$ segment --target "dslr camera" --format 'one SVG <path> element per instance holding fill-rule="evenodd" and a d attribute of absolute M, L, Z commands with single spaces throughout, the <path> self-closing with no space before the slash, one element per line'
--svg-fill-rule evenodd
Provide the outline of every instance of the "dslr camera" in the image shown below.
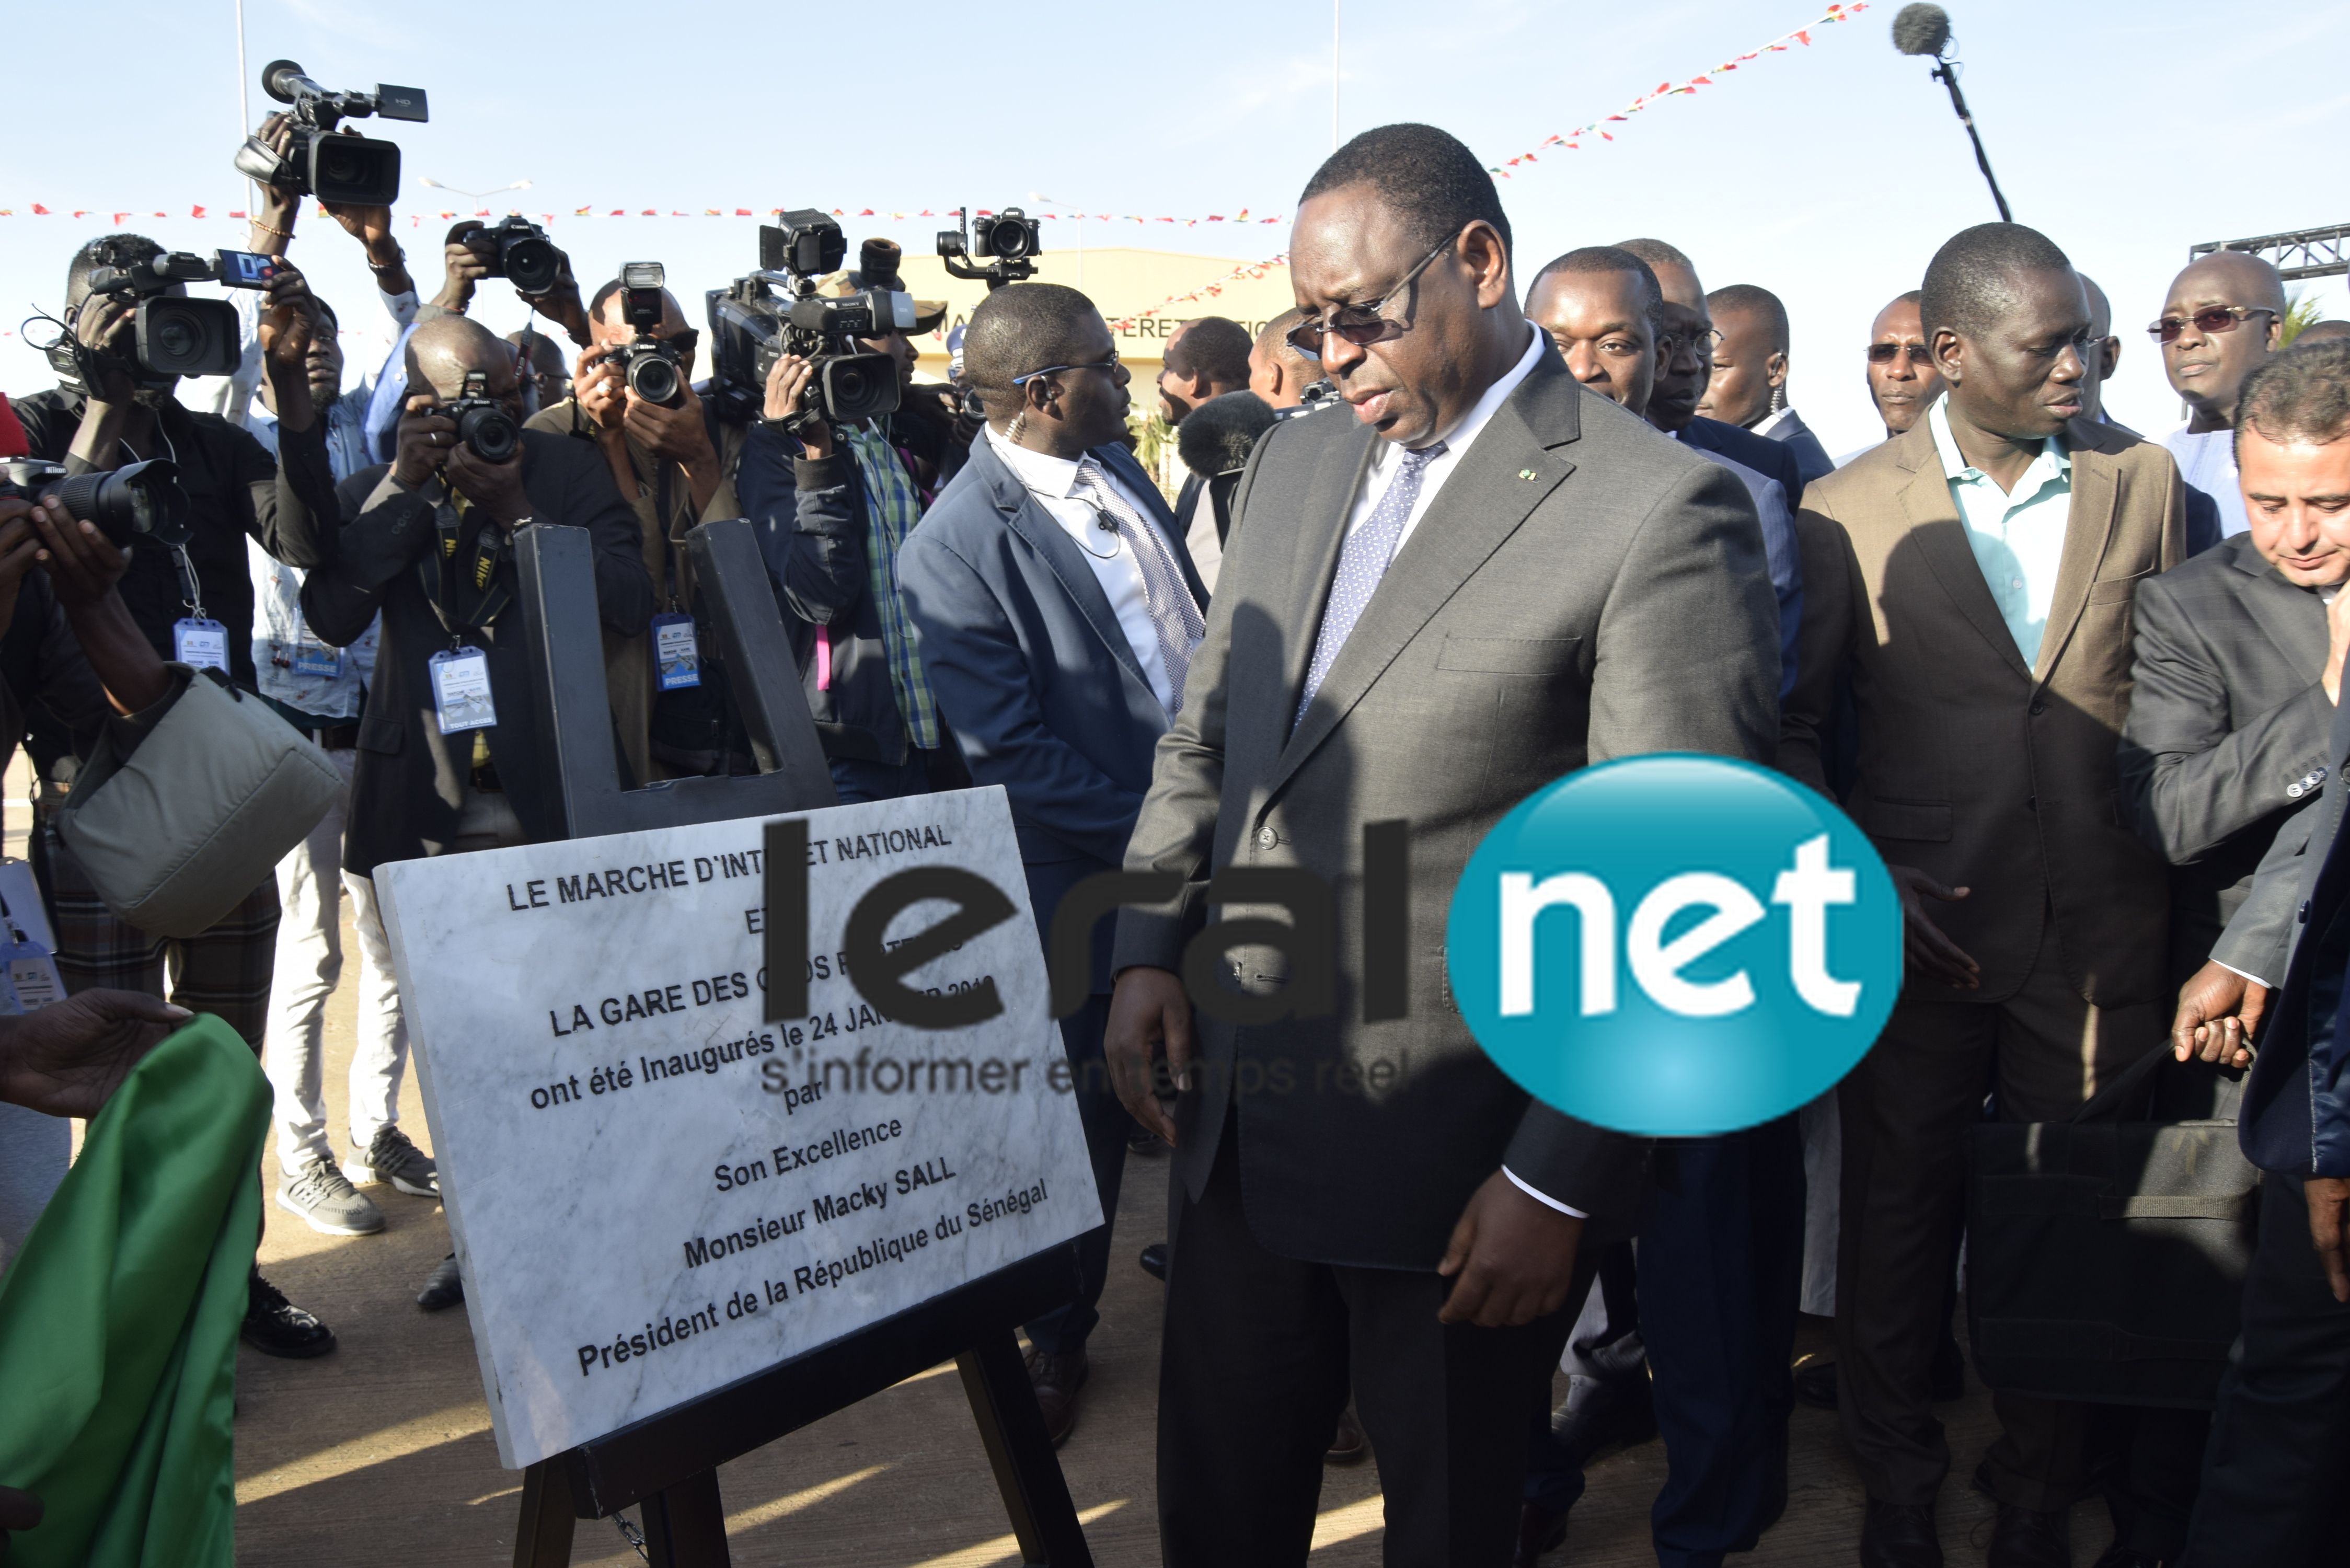
<path fill-rule="evenodd" d="M 0 463 L 0 495 L 35 503 L 56 494 L 75 522 L 93 522 L 118 548 L 127 548 L 143 540 L 172 547 L 185 544 L 193 535 L 190 503 L 179 482 L 176 464 L 166 458 L 136 462 L 114 471 L 95 471 L 70 477 L 63 464 L 35 460 L 11 460 Z"/>
<path fill-rule="evenodd" d="M 972 222 L 966 212 L 958 213 L 958 230 L 938 232 L 935 242 L 946 273 L 957 278 L 985 281 L 991 292 L 1007 283 L 1028 280 L 1036 271 L 1035 257 L 1042 253 L 1039 223 L 1015 206 Z M 986 266 L 972 266 L 969 257 L 988 258 Z"/>
<path fill-rule="evenodd" d="M 513 460 L 518 452 L 520 429 L 504 400 L 488 394 L 485 372 L 474 371 L 467 374 L 458 397 L 442 403 L 434 412 L 455 422 L 457 439 L 479 458 L 487 462 L 503 463 Z"/>
<path fill-rule="evenodd" d="M 497 223 L 454 229 L 450 235 L 451 242 L 461 240 L 489 266 L 488 275 L 507 279 L 520 295 L 529 298 L 543 296 L 555 286 L 561 274 L 562 258 L 543 228 L 512 213 Z"/>
<path fill-rule="evenodd" d="M 604 362 L 619 372 L 627 388 L 643 401 L 671 407 L 682 401 L 685 379 L 679 350 L 654 336 L 664 317 L 665 268 L 660 263 L 629 263 L 620 268 L 623 320 L 635 330 L 633 339 L 608 349 Z"/>
<path fill-rule="evenodd" d="M 712 339 L 712 394 L 723 416 L 742 422 L 761 416 L 765 381 L 777 360 L 787 352 L 809 358 L 815 366 L 797 412 L 785 422 L 794 430 L 816 416 L 837 425 L 887 416 L 899 408 L 899 367 L 889 355 L 866 351 L 858 340 L 912 329 L 915 318 L 912 298 L 903 291 L 869 286 L 843 297 L 816 293 L 817 279 L 840 268 L 847 248 L 839 224 L 816 209 L 785 212 L 782 225 L 761 225 L 761 269 L 706 296 Z"/>
<path fill-rule="evenodd" d="M 283 59 L 271 62 L 261 74 L 264 88 L 275 100 L 293 106 L 288 119 L 294 133 L 285 158 L 257 136 L 248 136 L 233 161 L 238 172 L 296 195 L 312 194 L 324 204 L 389 205 L 397 199 L 400 185 L 400 154 L 396 143 L 337 132 L 343 119 L 380 115 L 383 119 L 422 123 L 430 118 L 423 89 L 380 84 L 374 93 L 330 93 L 307 78 L 296 63 Z"/>
<path fill-rule="evenodd" d="M 220 250 L 208 258 L 193 253 L 143 254 L 144 246 L 120 238 L 102 247 L 89 279 L 89 296 L 112 296 L 136 298 L 133 326 L 137 375 L 146 380 L 231 374 L 238 368 L 243 351 L 237 308 L 226 301 L 172 296 L 169 290 L 189 282 L 215 282 L 231 288 L 266 289 L 278 275 L 278 259 L 252 253 Z M 64 384 L 85 393 L 100 376 L 99 356 L 111 351 L 89 348 L 67 328 L 46 348 L 46 356 Z"/>

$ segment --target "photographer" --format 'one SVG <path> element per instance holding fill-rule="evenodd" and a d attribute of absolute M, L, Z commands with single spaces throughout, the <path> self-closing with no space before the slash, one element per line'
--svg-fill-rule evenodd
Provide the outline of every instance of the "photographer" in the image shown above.
<path fill-rule="evenodd" d="M 119 589 L 131 619 L 157 654 L 219 663 L 239 687 L 256 689 L 250 641 L 255 602 L 244 549 L 248 536 L 276 560 L 314 566 L 331 544 L 317 524 L 335 505 L 323 424 L 312 400 L 307 365 L 316 325 L 306 284 L 289 265 L 269 286 L 257 329 L 265 368 L 280 416 L 276 459 L 250 434 L 216 415 L 192 413 L 172 396 L 177 379 L 140 369 L 133 333 L 135 301 L 126 294 L 92 294 L 92 276 L 110 254 L 118 264 L 160 255 L 162 247 L 139 235 L 111 235 L 81 247 L 68 272 L 66 321 L 81 352 L 88 390 L 64 386 L 17 403 L 32 454 L 84 472 L 155 457 L 172 459 L 187 497 L 192 533 L 185 546 L 134 548 Z M 70 992 L 100 986 L 162 993 L 168 957 L 175 1001 L 222 1016 L 258 1050 L 263 1038 L 279 897 L 273 878 L 202 936 L 165 940 L 133 929 L 109 911 L 45 818 L 75 767 L 68 754 L 48 762 L 42 823 L 33 846 L 56 909 L 59 967 Z"/>
<path fill-rule="evenodd" d="M 415 322 L 420 306 L 415 283 L 406 267 L 404 252 L 395 237 L 389 206 L 321 203 L 327 214 L 360 244 L 378 288 L 378 297 L 399 336 Z M 378 375 L 364 378 L 331 406 L 323 405 L 337 482 L 370 460 L 365 453 L 365 419 L 380 370 Z M 284 257 L 290 248 L 304 198 L 274 184 L 262 183 L 249 225 L 248 250 L 263 255 Z M 256 390 L 257 370 L 255 348 L 249 345 L 228 415 L 254 429 L 256 422 L 245 413 Z M 293 130 L 284 114 L 265 117 L 256 135 L 282 160 L 292 156 Z M 340 348 L 330 311 L 322 337 L 338 358 L 337 390 L 340 392 Z M 344 126 L 340 134 L 359 134 Z M 348 452 L 356 443 L 362 451 Z"/>
<path fill-rule="evenodd" d="M 810 360 L 789 353 L 779 357 L 764 385 L 764 421 L 746 439 L 736 483 L 745 513 L 758 528 L 763 553 L 786 616 L 806 691 L 843 804 L 891 798 L 967 784 L 968 774 L 938 713 L 897 584 L 897 553 L 925 509 L 921 460 L 896 439 L 900 430 L 920 432 L 945 422 L 908 411 L 836 431 L 816 412 L 800 413 L 802 397 L 816 371 Z M 898 365 L 901 389 L 910 384 L 916 355 L 906 331 L 857 341 L 861 350 L 889 355 Z M 863 285 L 858 273 L 841 273 L 819 282 L 817 294 L 844 296 Z M 918 301 L 915 331 L 925 330 L 943 307 Z M 795 437 L 779 427 L 796 417 L 803 420 Z"/>
<path fill-rule="evenodd" d="M 706 659 L 712 635 L 698 612 L 684 539 L 700 522 L 743 515 L 732 479 L 744 443 L 743 429 L 720 422 L 691 384 L 699 341 L 672 294 L 660 290 L 660 319 L 650 336 L 673 360 L 679 396 L 670 404 L 649 400 L 626 385 L 613 351 L 638 340 L 638 327 L 627 319 L 628 292 L 617 278 L 597 292 L 588 315 L 591 345 L 580 355 L 569 397 L 536 413 L 525 427 L 592 443 L 636 514 L 641 553 L 660 611 L 694 614 L 700 684 L 660 691 L 650 636 L 620 637 L 608 628 L 605 639 L 608 687 L 623 752 L 637 781 L 753 770 L 741 722 L 724 696 L 723 668 Z"/>
<path fill-rule="evenodd" d="M 504 232 L 468 218 L 452 225 L 443 246 L 444 277 L 441 291 L 414 313 L 417 324 L 450 315 L 465 316 L 481 281 L 499 275 L 503 265 L 497 236 Z M 591 343 L 586 311 L 566 252 L 545 242 L 542 231 L 530 229 L 546 246 L 549 280 L 546 289 L 534 295 L 517 282 L 516 290 L 538 315 L 562 327 L 573 342 L 584 348 Z M 407 395 L 406 348 L 412 324 L 397 342 L 379 375 L 365 412 L 369 451 L 380 461 L 390 461 L 395 444 L 394 428 L 403 415 Z"/>

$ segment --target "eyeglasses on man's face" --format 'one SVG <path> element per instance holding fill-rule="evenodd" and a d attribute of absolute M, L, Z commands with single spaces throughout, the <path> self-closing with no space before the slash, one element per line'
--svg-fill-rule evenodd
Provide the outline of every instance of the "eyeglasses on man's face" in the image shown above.
<path fill-rule="evenodd" d="M 2275 317 L 2279 313 L 2268 307 L 2213 306 L 2194 312 L 2190 317 L 2182 317 L 2167 315 L 2147 327 L 2149 336 L 2161 344 L 2171 344 L 2182 335 L 2190 322 L 2198 332 L 2206 336 L 2228 333 L 2236 330 L 2251 315 Z"/>
<path fill-rule="evenodd" d="M 1877 342 L 1867 345 L 1866 357 L 1870 363 L 1880 365 L 1889 364 L 1905 356 L 1911 365 L 1922 368 L 1930 364 L 1931 357 L 1929 345 L 1922 343 Z"/>
<path fill-rule="evenodd" d="M 1332 333 L 1360 348 L 1399 337 L 1409 330 L 1409 323 L 1385 315 L 1388 306 L 1409 290 L 1419 275 L 1436 258 L 1451 249 L 1456 241 L 1449 237 L 1425 254 L 1378 300 L 1367 303 L 1346 303 L 1334 307 L 1324 319 L 1309 317 L 1292 329 L 1285 341 L 1301 354 L 1319 358 L 1325 333 Z"/>
<path fill-rule="evenodd" d="M 1102 371 L 1107 375 L 1114 375 L 1121 361 L 1114 348 L 1107 358 L 1103 361 L 1051 366 L 1014 377 L 1011 384 L 1016 388 L 1024 386 L 1027 382 L 1043 377 L 1077 370 L 1090 369 Z"/>

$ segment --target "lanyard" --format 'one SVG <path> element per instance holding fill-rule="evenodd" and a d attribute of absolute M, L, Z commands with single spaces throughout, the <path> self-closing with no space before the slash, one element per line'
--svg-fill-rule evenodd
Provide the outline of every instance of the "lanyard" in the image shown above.
<path fill-rule="evenodd" d="M 511 590 L 498 572 L 509 550 L 504 533 L 445 491 L 435 504 L 435 542 L 429 557 L 418 565 L 423 592 L 456 646 L 465 632 L 486 629 L 511 601 Z"/>

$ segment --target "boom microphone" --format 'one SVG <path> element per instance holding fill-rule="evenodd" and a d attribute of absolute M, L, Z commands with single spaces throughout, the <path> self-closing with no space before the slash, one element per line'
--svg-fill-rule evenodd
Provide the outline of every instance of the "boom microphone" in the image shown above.
<path fill-rule="evenodd" d="M 1911 4 L 1902 7 L 1890 26 L 1895 47 L 1904 55 L 1939 57 L 1949 43 L 1951 29 L 1948 14 L 1940 5 L 1928 4 Z"/>
<path fill-rule="evenodd" d="M 1940 5 L 1915 3 L 1905 5 L 1891 24 L 1893 46 L 1903 55 L 1933 57 L 1938 63 L 1929 77 L 1945 84 L 1956 113 L 1969 134 L 1979 166 L 1985 178 L 2002 222 L 2013 223 L 2010 208 L 1997 182 L 1980 136 L 1959 84 L 1960 63 L 1946 57 L 1951 36 L 1950 17 Z"/>

